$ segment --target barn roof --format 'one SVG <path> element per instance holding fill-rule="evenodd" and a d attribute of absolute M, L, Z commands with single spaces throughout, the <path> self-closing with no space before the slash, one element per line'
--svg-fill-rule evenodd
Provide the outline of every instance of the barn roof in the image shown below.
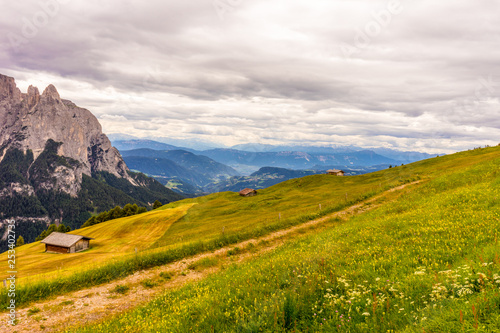
<path fill-rule="evenodd" d="M 246 188 L 242 190 L 238 193 L 241 195 L 246 195 L 251 193 L 255 191 L 254 189 Z"/>
<path fill-rule="evenodd" d="M 333 173 L 344 172 L 342 170 L 334 169 L 330 169 L 332 170 L 327 170 L 328 173 Z"/>
<path fill-rule="evenodd" d="M 89 237 L 78 235 L 69 234 L 57 232 L 53 232 L 43 240 L 40 242 L 46 244 L 63 247 L 70 247 L 80 240 L 83 239 L 88 239 L 86 240 L 94 239 Z"/>

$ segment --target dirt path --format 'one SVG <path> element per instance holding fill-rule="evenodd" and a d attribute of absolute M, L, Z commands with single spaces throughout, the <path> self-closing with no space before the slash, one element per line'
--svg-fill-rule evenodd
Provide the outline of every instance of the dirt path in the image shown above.
<path fill-rule="evenodd" d="M 278 231 L 262 237 L 241 242 L 209 253 L 205 253 L 184 259 L 170 264 L 141 271 L 120 280 L 74 292 L 55 298 L 35 303 L 25 308 L 17 309 L 18 325 L 12 326 L 7 323 L 7 313 L 2 313 L 3 318 L 0 328 L 0 332 L 51 332 L 63 330 L 71 326 L 79 326 L 109 317 L 148 302 L 158 295 L 169 289 L 177 288 L 187 283 L 200 280 L 228 265 L 244 261 L 272 250 L 289 240 L 314 232 L 318 228 L 327 225 L 327 221 L 336 218 L 347 220 L 352 216 L 378 207 L 389 194 L 420 182 L 414 182 L 391 189 L 372 198 L 321 218 L 286 229 Z M 116 290 L 117 286 L 124 286 L 130 288 L 125 291 Z M 240 251 L 234 251 L 236 246 Z M 201 259 L 205 264 L 199 264 Z"/>

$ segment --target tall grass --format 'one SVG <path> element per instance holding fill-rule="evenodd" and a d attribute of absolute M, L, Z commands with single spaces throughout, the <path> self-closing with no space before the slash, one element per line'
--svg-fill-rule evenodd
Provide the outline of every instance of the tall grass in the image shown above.
<path fill-rule="evenodd" d="M 288 244 L 253 261 L 229 268 L 203 281 L 187 285 L 180 290 L 170 291 L 146 305 L 103 322 L 72 330 L 76 332 L 197 332 L 443 332 L 498 332 L 500 328 L 500 251 L 497 232 L 500 228 L 500 158 L 439 177 L 413 191 L 409 188 L 396 201 L 354 218 L 349 222 Z"/>
<path fill-rule="evenodd" d="M 20 284 L 16 286 L 16 302 L 18 306 L 47 298 L 51 296 L 59 295 L 120 279 L 141 270 L 163 265 L 204 252 L 213 251 L 232 244 L 269 234 L 275 231 L 284 229 L 310 221 L 343 209 L 374 196 L 378 192 L 369 192 L 353 199 L 330 206 L 314 213 L 302 214 L 292 218 L 284 219 L 241 232 L 235 233 L 221 233 L 209 240 L 193 242 L 179 246 L 142 252 L 117 259 L 112 260 L 105 264 L 100 266 L 75 272 L 70 275 L 47 280 L 39 280 L 33 283 Z M 1 289 L 0 294 L 0 306 L 7 306 L 10 300 L 6 289 Z M 380 192 L 386 189 L 381 187 Z"/>

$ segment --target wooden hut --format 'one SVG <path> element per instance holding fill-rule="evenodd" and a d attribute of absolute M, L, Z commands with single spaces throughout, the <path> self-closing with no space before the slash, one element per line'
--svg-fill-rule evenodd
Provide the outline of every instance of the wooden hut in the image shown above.
<path fill-rule="evenodd" d="M 345 172 L 341 170 L 335 169 L 331 169 L 333 170 L 328 170 L 327 173 L 328 175 L 343 176 L 345 175 Z"/>
<path fill-rule="evenodd" d="M 251 197 L 257 195 L 257 191 L 253 189 L 247 188 L 245 188 L 239 192 L 240 195 L 244 197 Z"/>
<path fill-rule="evenodd" d="M 74 253 L 82 251 L 90 248 L 90 240 L 94 238 L 78 235 L 69 234 L 57 232 L 53 232 L 43 240 L 40 242 L 45 244 L 45 252 L 58 253 Z"/>

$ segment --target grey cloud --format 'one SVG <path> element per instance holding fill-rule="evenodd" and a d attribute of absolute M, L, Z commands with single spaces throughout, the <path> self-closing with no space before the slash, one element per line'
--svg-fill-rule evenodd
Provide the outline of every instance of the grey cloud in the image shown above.
<path fill-rule="evenodd" d="M 187 134 L 214 135 L 220 141 L 240 140 L 257 132 L 263 141 L 296 140 L 289 133 L 305 134 L 312 141 L 337 135 L 339 140 L 357 136 L 363 143 L 383 137 L 395 145 L 417 144 L 423 147 L 440 144 L 444 150 L 451 140 L 454 148 L 477 144 L 477 140 L 491 141 L 498 133 L 498 100 L 500 96 L 500 52 L 497 41 L 500 29 L 497 23 L 498 1 L 485 0 L 479 4 L 468 1 L 401 1 L 404 9 L 374 36 L 370 36 L 368 47 L 355 46 L 356 33 L 375 21 L 371 13 L 386 10 L 389 1 L 358 0 L 355 7 L 344 1 L 317 0 L 314 4 L 304 0 L 242 1 L 221 20 L 211 1 L 103 1 L 71 2 L 60 7 L 27 43 L 16 49 L 9 47 L 8 33 L 22 35 L 23 22 L 42 10 L 41 2 L 32 0 L 22 4 L 11 2 L 4 6 L 0 26 L 1 38 L 0 69 L 20 73 L 22 80 L 29 81 L 32 75 L 46 73 L 52 77 L 84 83 L 93 88 L 70 92 L 81 106 L 89 108 L 98 115 L 123 115 L 135 131 L 160 131 L 173 122 Z M 479 79 L 491 75 L 499 83 L 477 102 L 475 95 Z M 340 47 L 344 42 L 358 48 L 357 52 L 347 59 Z M 325 123 L 337 126 L 331 131 L 324 128 Z M 158 125 L 143 125 L 154 118 Z M 99 94 L 111 88 L 111 92 L 104 97 Z M 108 117 L 105 123 L 112 127 L 112 118 Z M 235 130 L 227 130 L 231 123 Z"/>

